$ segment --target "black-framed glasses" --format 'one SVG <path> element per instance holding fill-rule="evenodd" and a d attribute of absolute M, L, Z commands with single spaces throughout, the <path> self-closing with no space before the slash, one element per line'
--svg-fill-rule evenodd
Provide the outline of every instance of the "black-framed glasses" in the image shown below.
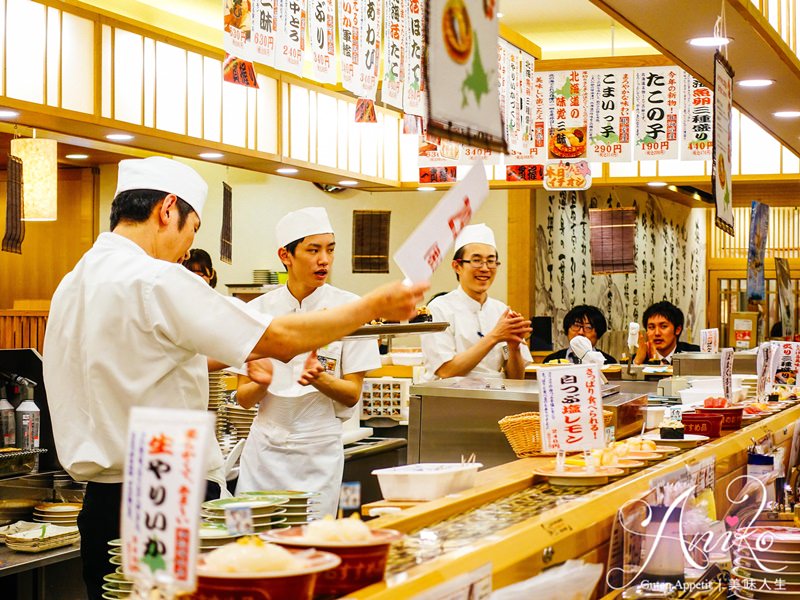
<path fill-rule="evenodd" d="M 470 259 L 457 259 L 462 264 L 468 264 L 474 268 L 479 269 L 485 265 L 488 269 L 493 270 L 498 268 L 502 263 L 494 258 L 485 259 L 474 257 Z"/>
<path fill-rule="evenodd" d="M 574 332 L 583 330 L 585 332 L 590 333 L 595 330 L 594 326 L 589 323 L 575 322 L 570 325 L 570 329 Z"/>

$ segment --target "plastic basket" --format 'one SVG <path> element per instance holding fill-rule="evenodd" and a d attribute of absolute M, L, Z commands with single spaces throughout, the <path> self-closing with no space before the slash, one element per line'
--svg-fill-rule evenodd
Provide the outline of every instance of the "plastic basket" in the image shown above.
<path fill-rule="evenodd" d="M 539 456 L 542 452 L 540 417 L 538 412 L 526 412 L 504 417 L 498 423 L 500 428 L 503 432 L 517 457 L 521 458 Z M 607 427 L 611 425 L 613 417 L 612 412 L 603 410 L 604 424 Z"/>

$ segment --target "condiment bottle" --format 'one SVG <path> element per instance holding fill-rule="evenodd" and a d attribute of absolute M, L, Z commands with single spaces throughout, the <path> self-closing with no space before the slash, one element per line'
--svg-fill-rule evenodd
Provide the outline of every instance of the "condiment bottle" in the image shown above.
<path fill-rule="evenodd" d="M 6 395 L 5 386 L 0 386 L 0 434 L 3 438 L 0 441 L 4 447 L 14 446 L 16 438 L 15 423 L 15 412 L 13 406 L 8 400 Z"/>
<path fill-rule="evenodd" d="M 32 386 L 24 386 L 24 401 L 16 408 L 16 444 L 21 448 L 25 450 L 39 448 L 40 412 L 33 399 L 34 391 Z"/>

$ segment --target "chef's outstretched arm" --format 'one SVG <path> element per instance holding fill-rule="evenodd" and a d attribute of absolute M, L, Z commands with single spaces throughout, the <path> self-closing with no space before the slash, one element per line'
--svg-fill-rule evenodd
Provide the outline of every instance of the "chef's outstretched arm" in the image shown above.
<path fill-rule="evenodd" d="M 355 301 L 330 309 L 305 313 L 296 313 L 275 317 L 253 350 L 248 360 L 265 357 L 272 357 L 287 362 L 300 353 L 316 349 L 345 336 L 371 320 L 381 317 L 391 320 L 404 321 L 416 315 L 416 305 L 423 303 L 423 295 L 430 287 L 428 282 L 406 286 L 401 281 L 381 286 Z"/>

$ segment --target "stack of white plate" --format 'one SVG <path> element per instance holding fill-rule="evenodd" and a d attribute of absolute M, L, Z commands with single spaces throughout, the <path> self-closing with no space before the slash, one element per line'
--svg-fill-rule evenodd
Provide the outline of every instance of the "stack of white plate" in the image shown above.
<path fill-rule="evenodd" d="M 240 439 L 246 439 L 249 433 L 252 424 L 258 412 L 257 408 L 248 409 L 235 405 L 227 405 L 225 408 L 227 422 L 235 428 L 237 441 Z"/>
<path fill-rule="evenodd" d="M 129 580 L 122 572 L 115 572 L 104 576 L 105 583 L 102 587 L 104 593 L 102 596 L 105 600 L 109 600 L 121 598 L 128 598 L 131 594 L 134 585 L 133 581 Z"/>
<path fill-rule="evenodd" d="M 226 387 L 223 379 L 225 375 L 223 372 L 213 372 L 208 374 L 209 380 L 209 397 L 208 410 L 215 411 L 223 404 L 225 399 Z"/>
<path fill-rule="evenodd" d="M 286 525 L 304 525 L 311 521 L 316 520 L 322 517 L 318 508 L 320 492 L 304 491 L 272 490 L 245 492 L 241 496 L 253 498 L 267 498 L 276 495 L 288 498 L 288 501 L 282 505 L 286 510 L 284 514 L 286 521 Z"/>
<path fill-rule="evenodd" d="M 741 386 L 744 390 L 745 394 L 745 398 L 756 398 L 757 388 L 757 376 L 746 375 L 741 377 Z"/>
<path fill-rule="evenodd" d="M 77 518 L 83 504 L 78 503 L 42 503 L 34 507 L 33 518 L 34 522 L 44 522 L 67 526 L 77 524 Z"/>
<path fill-rule="evenodd" d="M 800 597 L 800 529 L 792 527 L 779 527 L 763 526 L 736 529 L 732 550 L 733 565 L 730 589 L 737 598 L 768 600 L 781 600 Z"/>
<path fill-rule="evenodd" d="M 270 284 L 270 285 L 279 283 L 278 278 L 278 274 L 272 270 L 266 269 L 257 269 L 253 271 L 253 282 L 261 284 Z"/>
<path fill-rule="evenodd" d="M 237 539 L 240 535 L 233 535 L 229 533 L 224 521 L 203 521 L 200 525 L 199 533 L 200 539 L 200 552 L 206 552 L 218 548 Z"/>
<path fill-rule="evenodd" d="M 206 548 L 216 547 L 231 540 L 224 538 L 238 537 L 227 534 L 225 510 L 236 508 L 249 508 L 251 512 L 255 533 L 270 529 L 280 527 L 287 522 L 285 505 L 290 501 L 287 497 L 280 495 L 265 494 L 258 497 L 244 496 L 207 501 L 202 504 L 201 516 L 203 523 L 203 527 L 207 527 L 206 535 L 215 537 L 206 541 L 201 547 Z M 201 527 L 201 540 L 203 535 Z"/>

